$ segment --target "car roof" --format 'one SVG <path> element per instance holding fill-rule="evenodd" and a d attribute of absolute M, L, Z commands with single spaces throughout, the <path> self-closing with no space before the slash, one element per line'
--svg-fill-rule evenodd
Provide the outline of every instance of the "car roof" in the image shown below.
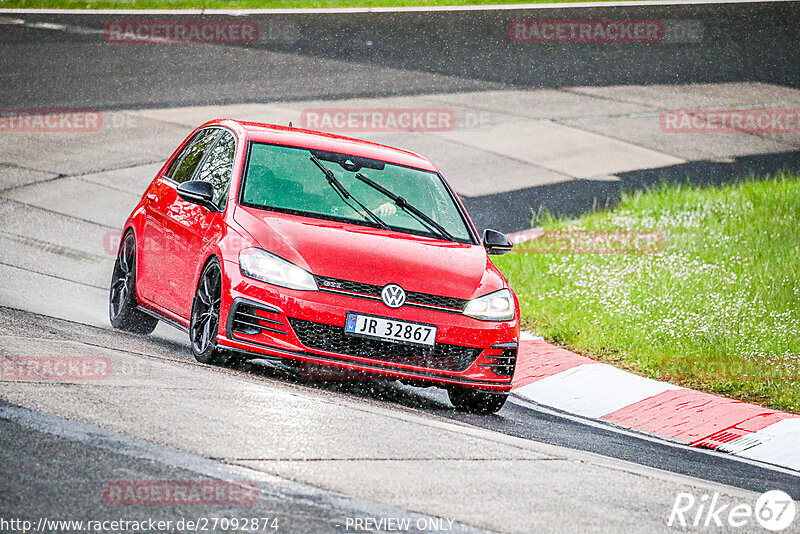
<path fill-rule="evenodd" d="M 218 119 L 205 124 L 204 126 L 217 125 L 227 126 L 244 132 L 248 141 L 259 142 L 312 149 L 347 154 L 425 170 L 435 172 L 439 170 L 427 159 L 412 152 L 375 143 L 324 132 L 271 124 L 251 122 L 228 119 Z"/>

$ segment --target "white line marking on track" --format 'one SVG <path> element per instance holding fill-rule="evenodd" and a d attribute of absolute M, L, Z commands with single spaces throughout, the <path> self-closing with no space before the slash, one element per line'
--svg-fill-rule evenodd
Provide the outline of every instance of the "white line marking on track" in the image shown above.
<path fill-rule="evenodd" d="M 9 19 L 14 20 L 13 24 L 21 25 L 31 28 L 58 31 L 62 31 L 70 33 L 93 35 L 100 35 L 104 34 L 104 30 L 65 24 L 59 24 L 43 22 L 27 22 L 22 19 Z M 1 17 L 0 19 L 0 24 L 3 24 Z M 12 22 L 9 22 L 5 24 L 12 24 Z"/>
<path fill-rule="evenodd" d="M 792 2 L 796 0 L 632 0 L 630 1 L 610 1 L 574 2 L 531 4 L 467 5 L 461 6 L 419 6 L 397 7 L 307 8 L 291 9 L 188 9 L 184 10 L 168 9 L 141 10 L 129 9 L 106 9 L 102 10 L 80 9 L 43 9 L 1 8 L 0 13 L 63 14 L 130 15 L 198 15 L 207 14 L 240 16 L 245 15 L 253 15 L 322 14 L 385 13 L 408 12 L 447 12 L 482 11 L 541 10 L 564 9 L 636 7 L 694 5 L 721 4 L 766 3 Z"/>
<path fill-rule="evenodd" d="M 757 431 L 753 434 L 739 439 L 744 441 L 748 436 L 762 441 L 754 446 L 744 448 L 738 454 L 743 457 L 778 463 L 800 469 L 800 422 L 800 418 L 793 418 L 780 421 Z"/>

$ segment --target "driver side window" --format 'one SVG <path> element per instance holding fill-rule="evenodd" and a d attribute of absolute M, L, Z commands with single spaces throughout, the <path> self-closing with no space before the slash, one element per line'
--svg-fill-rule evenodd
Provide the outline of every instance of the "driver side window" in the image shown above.
<path fill-rule="evenodd" d="M 220 131 L 212 128 L 198 132 L 195 137 L 175 160 L 168 173 L 169 178 L 179 184 L 190 180 L 201 161 L 208 148 L 212 146 Z"/>
<path fill-rule="evenodd" d="M 232 174 L 235 152 L 235 139 L 233 134 L 228 131 L 223 131 L 219 138 L 209 152 L 203 164 L 195 178 L 197 180 L 210 182 L 212 184 L 214 191 L 213 201 L 220 209 L 224 209 L 227 199 L 227 195 Z"/>

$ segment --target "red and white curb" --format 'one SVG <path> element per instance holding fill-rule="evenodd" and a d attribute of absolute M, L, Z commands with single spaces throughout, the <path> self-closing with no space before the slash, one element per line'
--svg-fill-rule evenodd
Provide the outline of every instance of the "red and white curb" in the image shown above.
<path fill-rule="evenodd" d="M 615 424 L 625 428 L 639 430 L 691 446 L 718 450 L 754 460 L 800 471 L 800 416 L 774 410 L 645 378 L 557 347 L 528 334 L 522 335 L 512 395 L 576 415 Z"/>

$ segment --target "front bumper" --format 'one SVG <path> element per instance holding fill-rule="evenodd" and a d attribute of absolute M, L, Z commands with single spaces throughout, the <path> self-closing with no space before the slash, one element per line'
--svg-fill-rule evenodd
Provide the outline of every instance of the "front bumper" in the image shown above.
<path fill-rule="evenodd" d="M 519 329 L 518 313 L 514 320 L 506 322 L 481 321 L 456 313 L 405 306 L 394 310 L 373 299 L 319 291 L 298 291 L 280 288 L 242 276 L 236 263 L 226 262 L 225 274 L 229 289 L 223 296 L 221 326 L 217 341 L 220 346 L 232 350 L 290 359 L 313 364 L 336 367 L 350 377 L 379 377 L 446 386 L 457 385 L 502 392 L 510 390 L 516 358 Z M 344 328 L 347 312 L 355 312 L 414 322 L 437 325 L 436 347 L 430 349 L 344 336 Z"/>

